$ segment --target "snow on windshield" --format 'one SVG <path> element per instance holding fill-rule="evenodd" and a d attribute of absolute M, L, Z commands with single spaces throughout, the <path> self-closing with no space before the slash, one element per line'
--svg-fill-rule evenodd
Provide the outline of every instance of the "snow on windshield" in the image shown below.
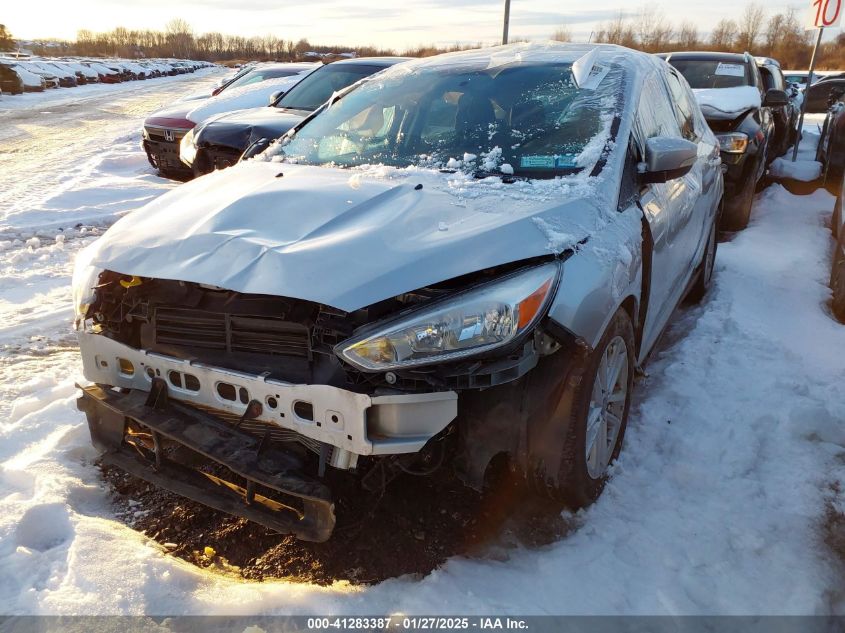
<path fill-rule="evenodd" d="M 537 178 L 553 178 L 589 168 L 596 163 L 607 144 L 611 121 L 621 98 L 613 88 L 619 83 L 623 70 L 608 68 L 594 89 L 579 88 L 573 79 L 571 62 L 551 63 L 511 64 L 460 69 L 438 67 L 394 74 L 364 84 L 329 107 L 281 146 L 275 147 L 271 154 L 281 154 L 287 162 L 345 167 L 382 164 L 400 168 L 414 165 L 451 170 L 466 168 L 475 172 L 497 171 L 504 174 Z"/>

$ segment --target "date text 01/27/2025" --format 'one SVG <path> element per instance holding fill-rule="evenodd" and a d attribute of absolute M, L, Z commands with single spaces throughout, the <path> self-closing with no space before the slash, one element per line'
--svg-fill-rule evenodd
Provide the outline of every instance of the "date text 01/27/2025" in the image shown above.
<path fill-rule="evenodd" d="M 463 617 L 405 616 L 389 616 L 385 617 L 317 617 L 308 619 L 307 626 L 309 630 L 341 630 L 388 631 L 392 630 L 409 631 L 427 631 L 464 630 L 528 630 L 528 623 L 523 619 L 516 618 L 486 617 L 477 617 L 473 618 Z"/>

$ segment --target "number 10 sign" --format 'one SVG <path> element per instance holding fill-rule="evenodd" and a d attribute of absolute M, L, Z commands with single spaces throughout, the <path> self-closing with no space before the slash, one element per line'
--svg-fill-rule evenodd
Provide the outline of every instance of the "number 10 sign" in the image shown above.
<path fill-rule="evenodd" d="M 838 26 L 841 20 L 843 11 L 845 11 L 845 0 L 812 0 L 808 24 L 808 28 L 829 28 Z"/>

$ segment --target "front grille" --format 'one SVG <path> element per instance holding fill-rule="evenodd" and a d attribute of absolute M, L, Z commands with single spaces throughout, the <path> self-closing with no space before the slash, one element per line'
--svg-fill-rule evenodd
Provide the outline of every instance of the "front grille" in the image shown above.
<path fill-rule="evenodd" d="M 165 131 L 163 128 L 153 127 L 145 127 L 145 130 L 150 140 L 163 143 L 172 143 L 178 146 L 182 138 L 186 134 L 187 130 L 171 130 L 173 134 L 173 141 L 168 141 L 165 137 Z"/>
<path fill-rule="evenodd" d="M 155 311 L 154 325 L 156 343 L 160 345 L 187 347 L 241 353 L 292 356 L 310 358 L 310 333 L 308 328 L 302 324 L 287 322 L 280 318 L 233 314 L 183 308 L 157 307 Z"/>

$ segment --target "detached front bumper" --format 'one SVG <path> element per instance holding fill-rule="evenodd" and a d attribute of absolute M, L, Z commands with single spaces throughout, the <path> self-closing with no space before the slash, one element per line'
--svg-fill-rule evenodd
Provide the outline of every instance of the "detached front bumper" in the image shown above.
<path fill-rule="evenodd" d="M 201 412 L 169 402 L 165 381 L 157 379 L 155 390 L 149 394 L 137 391 L 124 394 L 94 385 L 82 388 L 82 395 L 78 400 L 78 408 L 86 413 L 93 444 L 103 452 L 102 460 L 155 485 L 223 512 L 242 517 L 282 533 L 291 533 L 304 540 L 320 542 L 329 539 L 335 524 L 334 506 L 329 489 L 321 483 L 300 473 L 302 465 L 297 457 Z M 210 472 L 190 466 L 196 461 L 194 456 L 201 456 L 218 466 Z M 273 499 L 257 491 L 258 486 L 271 491 Z"/>
<path fill-rule="evenodd" d="M 296 385 L 136 349 L 98 334 L 79 332 L 85 378 L 99 384 L 83 387 L 77 407 L 86 413 L 93 444 L 103 452 L 102 460 L 162 488 L 206 505 L 305 540 L 325 541 L 334 529 L 334 507 L 328 487 L 303 473 L 304 460 L 275 440 L 300 441 L 320 453 L 321 461 L 340 469 L 354 469 L 359 456 L 417 452 L 457 416 L 457 393 L 445 392 L 374 397 L 324 385 Z M 263 431 L 256 433 L 254 424 L 260 424 Z"/>

